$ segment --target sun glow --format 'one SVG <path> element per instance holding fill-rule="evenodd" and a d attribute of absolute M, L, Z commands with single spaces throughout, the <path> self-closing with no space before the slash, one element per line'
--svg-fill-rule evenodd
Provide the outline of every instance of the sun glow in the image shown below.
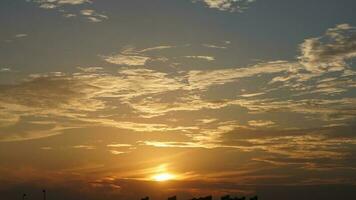
<path fill-rule="evenodd" d="M 161 174 L 157 174 L 153 176 L 153 180 L 160 182 L 172 180 L 176 177 L 172 174 L 168 173 L 159 173 Z"/>

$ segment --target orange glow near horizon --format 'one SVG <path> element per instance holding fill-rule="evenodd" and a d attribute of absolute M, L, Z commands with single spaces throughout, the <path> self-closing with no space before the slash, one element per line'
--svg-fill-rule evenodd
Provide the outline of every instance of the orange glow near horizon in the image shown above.
<path fill-rule="evenodd" d="M 157 174 L 152 177 L 153 180 L 158 182 L 162 182 L 171 180 L 175 179 L 176 176 L 170 173 L 159 173 L 161 174 Z"/>

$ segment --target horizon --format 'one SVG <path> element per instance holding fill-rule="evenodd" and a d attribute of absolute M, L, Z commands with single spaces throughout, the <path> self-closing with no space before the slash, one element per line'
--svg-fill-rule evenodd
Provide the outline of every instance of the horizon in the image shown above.
<path fill-rule="evenodd" d="M 44 187 L 48 192 L 47 200 L 138 200 L 146 196 L 154 200 L 164 200 L 173 195 L 182 200 L 211 195 L 217 200 L 223 195 L 252 197 L 256 195 L 262 200 L 297 200 L 304 199 L 327 200 L 356 198 L 356 0 L 149 0 L 1 0 L 0 8 L 0 200 L 21 199 L 21 195 L 28 194 L 28 199 L 41 199 Z"/>

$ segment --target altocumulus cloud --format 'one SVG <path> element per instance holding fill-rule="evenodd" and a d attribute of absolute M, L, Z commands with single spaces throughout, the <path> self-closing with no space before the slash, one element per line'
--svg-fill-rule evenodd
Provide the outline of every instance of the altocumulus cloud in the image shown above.
<path fill-rule="evenodd" d="M 101 14 L 97 13 L 95 10 L 89 9 L 85 9 L 87 10 L 82 10 L 80 11 L 81 15 L 86 16 L 89 21 L 94 22 L 102 22 L 104 20 L 108 19 L 108 16 Z"/>
<path fill-rule="evenodd" d="M 53 9 L 58 10 L 58 11 L 63 13 L 63 17 L 68 18 L 77 17 L 78 15 L 79 14 L 84 17 L 90 22 L 101 22 L 110 18 L 106 15 L 99 13 L 95 10 L 91 9 L 80 10 L 78 14 L 72 13 L 66 11 L 66 7 L 71 6 L 76 6 L 76 7 L 87 4 L 91 4 L 94 2 L 90 0 L 26 0 L 29 2 L 33 2 L 39 5 L 40 8 L 45 9 Z"/>
<path fill-rule="evenodd" d="M 340 24 L 333 28 L 328 29 L 324 36 L 313 38 L 307 39 L 304 43 L 300 45 L 301 52 L 302 54 L 299 58 L 307 70 L 314 72 L 336 71 L 340 71 L 344 70 L 347 66 L 346 61 L 356 57 L 356 28 L 351 26 L 348 24 Z"/>
<path fill-rule="evenodd" d="M 77 68 L 81 71 L 72 74 L 56 73 L 32 75 L 26 81 L 12 85 L 1 85 L 2 92 L 0 96 L 1 108 L 1 126 L 6 127 L 20 123 L 30 116 L 38 121 L 58 121 L 61 127 L 52 127 L 52 131 L 59 133 L 61 129 L 73 127 L 74 122 L 80 122 L 81 126 L 95 125 L 100 126 L 108 126 L 138 132 L 181 132 L 191 139 L 186 143 L 199 141 L 199 146 L 206 145 L 210 147 L 219 146 L 220 138 L 225 133 L 242 127 L 247 129 L 262 128 L 282 128 L 278 119 L 268 120 L 259 119 L 257 116 L 269 113 L 284 113 L 300 115 L 304 116 L 306 121 L 311 120 L 317 121 L 317 126 L 342 126 L 352 123 L 355 118 L 355 98 L 340 95 L 355 88 L 355 74 L 346 61 L 352 58 L 353 53 L 348 53 L 339 64 L 343 70 L 320 71 L 310 70 L 308 64 L 303 63 L 305 59 L 298 59 L 294 61 L 271 61 L 243 67 L 237 67 L 214 70 L 199 70 L 181 71 L 177 73 L 167 73 L 141 67 L 149 58 L 147 52 L 171 48 L 170 46 L 159 46 L 142 50 L 128 49 L 121 52 L 118 56 L 104 57 L 108 62 L 129 66 L 139 66 L 134 68 L 121 68 L 115 73 L 109 73 L 100 67 Z M 176 124 L 166 120 L 167 116 L 178 112 L 183 116 L 204 111 L 214 110 L 219 111 L 227 107 L 233 107 L 246 116 L 256 115 L 243 123 L 234 119 L 215 120 L 208 123 L 201 123 L 202 118 L 197 117 L 194 122 Z M 232 85 L 244 89 L 241 95 L 237 90 L 235 95 L 227 97 L 219 93 L 215 98 L 206 98 L 207 94 L 214 97 L 212 88 L 223 89 Z M 341 36 L 345 31 L 353 29 L 348 25 L 340 25 L 328 30 L 327 34 L 335 35 L 345 41 L 346 36 Z M 241 82 L 247 84 L 257 80 L 263 83 L 262 87 L 246 90 Z M 112 116 L 102 114 L 110 111 L 118 114 Z M 337 73 L 337 78 L 330 78 L 329 73 Z M 334 45 L 335 41 L 330 40 L 322 46 L 329 46 L 328 42 Z M 128 58 L 136 55 L 138 59 Z M 288 94 L 281 96 L 282 91 Z M 309 94 L 320 94 L 314 97 Z M 302 51 L 301 56 L 307 55 Z M 207 117 L 218 118 L 213 115 Z M 350 38 L 346 40 L 353 42 Z M 335 53 L 340 56 L 339 51 Z"/>
<path fill-rule="evenodd" d="M 102 58 L 107 62 L 114 64 L 120 65 L 137 66 L 142 66 L 146 64 L 146 62 L 150 60 L 150 58 L 145 56 L 134 55 L 130 55 L 116 54 L 118 55 L 106 56 Z"/>
<path fill-rule="evenodd" d="M 88 3 L 92 3 L 92 1 L 88 0 L 28 0 L 26 1 L 38 3 L 39 4 L 41 8 L 49 9 L 53 9 L 64 5 L 79 5 Z"/>
<path fill-rule="evenodd" d="M 93 4 L 95 2 L 91 0 L 25 0 L 28 2 L 32 2 L 38 4 L 40 8 L 44 9 L 55 10 L 59 11 L 59 12 L 63 13 L 63 17 L 67 18 L 71 18 L 79 16 L 83 16 L 90 22 L 101 22 L 105 20 L 109 19 L 109 17 L 103 13 L 99 13 L 95 10 L 91 9 L 80 10 L 79 13 L 68 12 L 69 9 L 65 8 L 72 5 L 77 7 L 83 5 L 89 4 Z M 241 12 L 247 9 L 250 4 L 256 0 L 192 0 L 192 2 L 199 2 L 204 4 L 208 7 L 213 9 L 217 9 L 221 11 L 225 11 L 236 12 L 236 11 Z"/>
<path fill-rule="evenodd" d="M 240 12 L 246 9 L 250 3 L 254 2 L 256 0 L 193 0 L 193 2 L 201 2 L 205 4 L 210 8 L 217 9 L 223 11 L 228 11 L 233 12 L 238 11 Z"/>
<path fill-rule="evenodd" d="M 149 55 L 150 52 L 158 51 L 168 49 L 175 48 L 175 46 L 163 45 L 165 46 L 159 46 L 151 47 L 143 49 L 137 49 L 134 47 L 126 47 L 119 53 L 100 57 L 106 62 L 118 65 L 135 66 L 142 66 L 146 65 L 149 61 L 163 61 L 167 59 L 164 57 L 154 57 Z"/>

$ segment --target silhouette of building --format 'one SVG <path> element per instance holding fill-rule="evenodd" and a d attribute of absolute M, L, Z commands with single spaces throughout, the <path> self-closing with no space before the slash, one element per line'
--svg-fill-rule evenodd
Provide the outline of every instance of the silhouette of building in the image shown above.
<path fill-rule="evenodd" d="M 255 197 L 251 197 L 250 200 L 258 200 L 258 196 L 253 196 Z"/>
<path fill-rule="evenodd" d="M 225 195 L 227 196 L 223 196 L 222 195 L 221 200 L 246 200 L 246 197 L 239 197 L 241 198 L 237 197 L 230 197 L 230 195 Z M 254 199 L 252 200 L 256 200 L 258 199 Z"/>
<path fill-rule="evenodd" d="M 194 198 L 191 200 L 212 200 L 212 196 L 207 196 L 205 197 Z"/>
<path fill-rule="evenodd" d="M 222 196 L 221 199 L 222 200 L 230 200 L 231 199 L 229 195 L 224 195 L 226 196 Z"/>
<path fill-rule="evenodd" d="M 171 196 L 173 197 L 169 197 L 168 200 L 177 200 L 176 196 Z"/>
<path fill-rule="evenodd" d="M 149 200 L 149 197 L 147 196 L 141 199 L 142 200 Z"/>

